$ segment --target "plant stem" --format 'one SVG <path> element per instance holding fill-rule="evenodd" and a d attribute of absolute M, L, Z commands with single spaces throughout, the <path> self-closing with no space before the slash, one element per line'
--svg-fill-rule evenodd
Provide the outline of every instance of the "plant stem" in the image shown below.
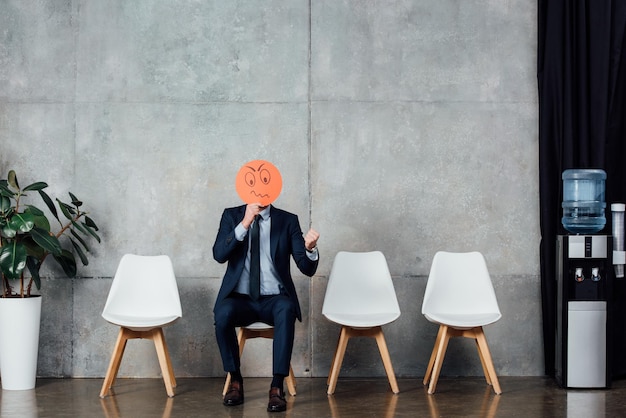
<path fill-rule="evenodd" d="M 78 211 L 76 216 L 69 222 L 64 226 L 62 226 L 62 229 L 56 234 L 56 238 L 60 238 L 65 232 L 72 224 L 72 223 L 77 221 L 86 213 L 80 213 L 82 212 Z"/>

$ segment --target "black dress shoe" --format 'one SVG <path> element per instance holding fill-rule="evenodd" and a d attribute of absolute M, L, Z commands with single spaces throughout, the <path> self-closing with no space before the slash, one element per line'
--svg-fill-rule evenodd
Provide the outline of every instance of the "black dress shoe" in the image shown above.
<path fill-rule="evenodd" d="M 267 409 L 268 412 L 281 412 L 286 410 L 286 401 L 284 396 L 284 392 L 280 388 L 272 387 L 269 393 L 269 401 Z"/>
<path fill-rule="evenodd" d="M 244 401 L 244 391 L 242 382 L 235 381 L 231 381 L 230 385 L 227 392 L 224 397 L 223 404 L 227 406 L 234 406 L 242 404 Z"/>

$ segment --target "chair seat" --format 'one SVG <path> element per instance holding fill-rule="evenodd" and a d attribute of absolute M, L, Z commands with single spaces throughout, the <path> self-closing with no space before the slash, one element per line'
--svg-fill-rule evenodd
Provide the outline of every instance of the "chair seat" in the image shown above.
<path fill-rule="evenodd" d="M 453 328 L 462 329 L 467 329 L 487 325 L 496 322 L 501 318 L 501 314 L 499 312 L 477 313 L 472 314 L 437 312 L 429 312 L 424 314 L 429 321 L 434 323 L 446 325 Z"/>
<path fill-rule="evenodd" d="M 255 322 L 251 324 L 244 327 L 250 330 L 266 330 L 271 329 L 274 327 L 273 326 L 263 322 Z"/>
<path fill-rule="evenodd" d="M 400 316 L 399 312 L 366 313 L 359 313 L 355 314 L 345 313 L 341 313 L 325 312 L 323 315 L 329 320 L 341 325 L 359 328 L 365 328 L 381 326 L 393 322 Z"/>
<path fill-rule="evenodd" d="M 161 316 L 155 317 L 133 316 L 110 313 L 102 314 L 103 318 L 113 324 L 134 330 L 139 331 L 147 330 L 168 325 L 176 321 L 181 316 L 175 315 Z"/>

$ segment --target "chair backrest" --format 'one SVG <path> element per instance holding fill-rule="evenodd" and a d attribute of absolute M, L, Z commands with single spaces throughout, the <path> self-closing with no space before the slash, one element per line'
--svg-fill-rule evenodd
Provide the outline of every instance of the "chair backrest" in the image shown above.
<path fill-rule="evenodd" d="M 177 318 L 182 317 L 182 311 L 177 284 L 171 260 L 167 255 L 145 256 L 130 254 L 126 254 L 122 258 L 116 271 L 102 315 L 107 321 L 112 317 L 118 318 L 125 317 L 164 318 L 168 317 Z"/>
<path fill-rule="evenodd" d="M 380 251 L 366 252 L 352 252 L 340 251 L 335 257 L 329 278 L 322 310 L 323 316 L 328 313 L 353 314 L 373 314 L 382 313 L 386 314 L 393 313 L 395 319 L 400 316 L 400 310 L 392 280 L 385 257 Z"/>
<path fill-rule="evenodd" d="M 422 315 L 434 312 L 444 312 L 448 314 L 467 314 L 500 313 L 499 308 L 494 290 L 484 257 L 480 252 L 473 252 L 457 253 L 441 251 L 435 254 L 426 286 L 422 307 Z"/>

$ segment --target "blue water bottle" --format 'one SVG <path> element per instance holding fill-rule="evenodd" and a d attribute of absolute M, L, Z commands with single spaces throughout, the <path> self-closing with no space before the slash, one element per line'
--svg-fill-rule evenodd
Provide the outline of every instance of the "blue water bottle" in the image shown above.
<path fill-rule="evenodd" d="M 598 232 L 602 230 L 606 224 L 605 213 L 605 186 L 606 174 L 604 170 L 598 169 L 569 169 L 562 172 L 563 188 L 563 199 L 562 206 L 563 210 L 562 225 L 568 231 L 577 234 L 586 234 Z"/>

